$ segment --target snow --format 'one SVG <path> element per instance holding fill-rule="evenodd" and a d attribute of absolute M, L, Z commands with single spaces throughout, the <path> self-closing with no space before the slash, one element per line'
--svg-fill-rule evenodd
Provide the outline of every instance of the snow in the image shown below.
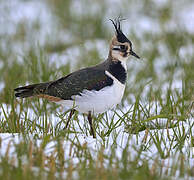
<path fill-rule="evenodd" d="M 137 154 L 136 149 L 140 149 L 142 145 L 146 145 L 146 144 L 151 138 L 150 133 L 153 134 L 157 132 L 159 135 L 159 137 L 162 136 L 167 146 L 162 142 L 162 149 L 166 149 L 166 147 L 169 147 L 170 143 L 173 143 L 173 147 L 178 142 L 174 139 L 173 142 L 169 141 L 168 134 L 172 140 L 174 136 L 174 132 L 178 132 L 178 127 L 171 128 L 167 129 L 161 129 L 150 130 L 147 137 L 147 141 L 145 143 L 145 137 L 146 131 L 139 132 L 138 134 L 132 134 L 125 132 L 124 124 L 114 130 L 109 137 L 106 137 L 105 153 L 110 156 L 111 151 L 111 147 L 116 144 L 116 155 L 120 160 L 122 156 L 122 152 L 127 146 L 130 150 L 131 154 L 131 158 L 135 158 Z M 96 139 L 92 138 L 92 136 L 86 136 L 85 134 L 77 133 L 76 135 L 73 133 L 69 135 L 69 139 L 73 140 L 75 144 L 79 144 L 82 146 L 87 145 L 93 157 L 97 158 L 96 153 L 101 147 L 104 143 L 98 134 Z M 1 133 L 0 136 L 1 141 L 0 156 L 4 156 L 9 148 L 8 155 L 11 156 L 15 156 L 15 144 L 20 143 L 23 139 L 22 134 L 14 133 L 13 134 L 9 133 Z M 141 158 L 150 160 L 158 157 L 158 152 L 156 147 L 154 143 L 149 145 L 150 147 L 142 153 Z M 70 157 L 74 163 L 78 163 L 77 157 L 71 157 L 70 150 L 72 155 L 76 149 L 71 149 L 72 142 L 70 140 L 64 139 L 63 144 L 64 149 L 65 153 L 65 157 L 69 159 Z M 190 166 L 194 165 L 193 157 L 194 155 L 194 148 L 190 146 L 187 140 L 185 140 L 185 143 L 182 149 L 183 154 L 189 154 L 190 159 L 188 159 Z M 44 150 L 47 155 L 51 154 L 55 149 L 57 142 L 53 140 L 53 141 L 49 142 Z M 181 133 L 189 134 L 190 129 L 189 128 L 189 122 L 179 122 L 179 128 L 181 129 Z M 163 159 L 163 163 L 167 163 L 168 165 L 174 161 L 171 155 L 169 158 Z M 84 121 L 83 116 L 79 115 L 78 117 L 81 125 L 83 125 Z M 107 112 L 110 120 L 114 112 Z M 161 123 L 164 127 L 166 127 L 165 123 L 166 119 L 162 119 Z M 54 124 L 56 124 L 56 117 L 53 116 Z M 33 134 L 28 134 L 29 138 L 33 138 Z M 37 143 L 40 145 L 42 141 L 40 138 Z M 114 120 L 115 124 L 118 119 L 118 117 L 115 117 Z M 180 127 L 184 127 L 185 132 L 184 133 Z M 153 120 L 151 125 L 155 124 Z M 117 134 L 116 138 L 115 138 L 114 134 Z M 79 131 L 78 127 L 75 128 Z M 122 112 L 116 112 L 119 114 Z M 174 155 L 178 155 L 175 152 Z"/>

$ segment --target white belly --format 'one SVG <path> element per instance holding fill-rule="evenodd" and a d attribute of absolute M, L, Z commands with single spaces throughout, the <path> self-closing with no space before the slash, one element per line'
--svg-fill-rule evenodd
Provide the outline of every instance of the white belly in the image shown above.
<path fill-rule="evenodd" d="M 63 100 L 58 102 L 58 103 L 63 105 L 68 108 L 73 108 L 79 111 L 79 112 L 86 113 L 90 111 L 93 113 L 102 113 L 114 107 L 118 104 L 120 103 L 124 93 L 125 87 L 125 85 L 121 83 L 115 78 L 113 78 L 113 84 L 112 86 L 108 86 L 98 91 L 92 90 L 93 91 L 83 90 L 83 93 L 82 91 L 81 96 L 77 95 L 72 97 L 73 100 Z M 111 76 L 110 73 L 106 72 L 108 73 L 107 75 Z"/>

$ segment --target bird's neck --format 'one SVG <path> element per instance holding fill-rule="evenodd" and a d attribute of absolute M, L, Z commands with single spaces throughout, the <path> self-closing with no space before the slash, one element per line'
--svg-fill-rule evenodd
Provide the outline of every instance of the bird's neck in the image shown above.
<path fill-rule="evenodd" d="M 126 62 L 128 58 L 129 57 L 123 57 L 117 54 L 112 54 L 112 53 L 111 49 L 109 52 L 108 59 L 111 61 L 116 62 L 120 62 L 121 64 L 125 69 L 127 72 L 127 67 Z"/>
<path fill-rule="evenodd" d="M 119 81 L 123 84 L 125 84 L 127 76 L 127 70 L 126 61 L 122 61 L 118 60 L 108 59 L 109 63 L 108 69 L 107 69 L 109 73 L 110 73 Z"/>

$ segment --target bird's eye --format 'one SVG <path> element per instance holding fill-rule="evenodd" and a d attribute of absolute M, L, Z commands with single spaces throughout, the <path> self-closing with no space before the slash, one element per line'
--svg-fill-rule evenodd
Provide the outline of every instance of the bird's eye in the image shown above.
<path fill-rule="evenodd" d="M 120 45 L 120 49 L 122 50 L 126 50 L 126 46 L 124 45 Z"/>

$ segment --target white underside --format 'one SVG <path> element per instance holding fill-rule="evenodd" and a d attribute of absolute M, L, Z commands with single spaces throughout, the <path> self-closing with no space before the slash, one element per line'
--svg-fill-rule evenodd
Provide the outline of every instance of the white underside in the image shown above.
<path fill-rule="evenodd" d="M 109 86 L 106 87 L 98 91 L 94 90 L 91 91 L 85 90 L 81 93 L 81 97 L 80 95 L 73 96 L 72 99 L 74 100 L 63 100 L 58 102 L 58 103 L 63 105 L 68 108 L 73 108 L 77 110 L 82 113 L 86 113 L 90 111 L 93 113 L 102 113 L 108 110 L 113 108 L 118 104 L 120 103 L 124 93 L 125 87 L 125 85 L 124 85 L 108 72 L 106 70 L 106 74 L 113 79 L 113 85 Z"/>

